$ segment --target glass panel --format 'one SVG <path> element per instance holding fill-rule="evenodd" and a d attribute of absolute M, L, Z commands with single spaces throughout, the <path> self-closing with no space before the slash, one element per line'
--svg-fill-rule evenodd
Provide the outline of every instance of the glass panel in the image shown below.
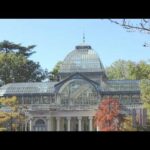
<path fill-rule="evenodd" d="M 105 84 L 103 81 L 101 89 L 104 91 L 137 91 L 141 90 L 139 88 L 139 81 L 137 80 L 108 80 L 110 81 L 106 81 Z"/>
<path fill-rule="evenodd" d="M 41 119 L 40 119 L 36 121 L 35 124 L 35 131 L 44 131 L 46 128 L 45 122 Z"/>
<path fill-rule="evenodd" d="M 27 82 L 29 83 L 13 83 L 5 85 L 0 88 L 0 95 L 2 96 L 4 94 L 26 94 L 35 93 L 33 94 L 38 93 L 53 93 L 54 91 L 54 85 L 59 82 L 47 82 L 43 83 L 37 82 L 34 83 L 30 82 L 31 83 Z"/>
<path fill-rule="evenodd" d="M 99 101 L 98 98 L 98 94 L 96 88 L 90 83 L 84 80 L 80 79 L 74 79 L 72 80 L 71 80 L 64 84 L 62 88 L 61 86 L 60 92 L 61 96 L 60 95 L 61 100 L 61 104 L 62 104 L 66 105 L 64 104 L 77 105 L 92 105 L 96 103 L 96 105 Z"/>
<path fill-rule="evenodd" d="M 76 46 L 76 49 L 69 53 L 66 58 L 65 58 L 60 70 L 62 70 L 59 72 L 97 72 L 104 71 L 104 68 L 99 58 L 99 57 L 94 50 L 91 49 L 91 46 L 86 45 L 84 46 L 80 45 L 82 46 Z"/>

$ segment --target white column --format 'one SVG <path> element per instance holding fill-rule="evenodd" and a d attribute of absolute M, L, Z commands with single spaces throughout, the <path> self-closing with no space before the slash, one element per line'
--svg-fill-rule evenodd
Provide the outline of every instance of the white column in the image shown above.
<path fill-rule="evenodd" d="M 29 130 L 32 131 L 32 119 L 30 119 L 29 124 Z"/>
<path fill-rule="evenodd" d="M 67 131 L 70 131 L 70 123 L 71 117 L 67 117 Z"/>
<path fill-rule="evenodd" d="M 140 108 L 140 118 L 141 124 L 143 127 L 144 119 L 143 112 L 143 108 Z"/>
<path fill-rule="evenodd" d="M 48 117 L 47 120 L 47 130 L 50 131 L 52 130 L 51 123 L 51 117 Z"/>
<path fill-rule="evenodd" d="M 56 117 L 56 131 L 60 131 L 60 117 Z"/>
<path fill-rule="evenodd" d="M 92 123 L 93 117 L 91 115 L 89 118 L 89 131 L 92 131 L 93 129 L 93 121 Z"/>
<path fill-rule="evenodd" d="M 96 131 L 100 131 L 99 128 L 99 126 L 97 126 L 96 129 Z"/>
<path fill-rule="evenodd" d="M 99 131 L 99 127 L 97 125 L 96 131 Z"/>
<path fill-rule="evenodd" d="M 27 121 L 25 121 L 25 131 L 27 131 Z"/>
<path fill-rule="evenodd" d="M 82 116 L 78 117 L 78 131 L 81 131 L 81 123 L 82 117 L 80 117 Z"/>
<path fill-rule="evenodd" d="M 142 109 L 143 115 L 143 126 L 145 126 L 147 121 L 147 109 L 145 108 Z"/>

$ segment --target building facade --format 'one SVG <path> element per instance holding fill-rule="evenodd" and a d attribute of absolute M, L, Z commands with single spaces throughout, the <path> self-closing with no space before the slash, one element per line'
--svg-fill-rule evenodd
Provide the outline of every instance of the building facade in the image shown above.
<path fill-rule="evenodd" d="M 128 113 L 135 113 L 135 110 L 141 110 L 143 113 L 142 104 L 140 100 L 139 80 L 108 80 L 104 67 L 99 57 L 89 44 L 82 43 L 84 44 L 77 45 L 74 50 L 69 53 L 64 60 L 61 67 L 57 82 L 43 82 L 21 83 L 12 83 L 4 85 L 0 88 L 0 96 L 3 97 L 17 96 L 20 104 L 21 109 L 27 117 L 24 129 L 31 131 L 95 131 L 97 130 L 94 124 L 94 116 L 99 104 L 102 99 L 110 96 L 116 98 L 120 101 L 121 105 L 125 105 L 128 109 Z M 141 123 L 143 124 L 146 122 L 142 119 Z"/>

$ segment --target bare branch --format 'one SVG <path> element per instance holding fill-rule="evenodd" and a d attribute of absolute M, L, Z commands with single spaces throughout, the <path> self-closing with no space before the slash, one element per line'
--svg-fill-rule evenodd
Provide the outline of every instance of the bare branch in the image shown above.
<path fill-rule="evenodd" d="M 148 19 L 141 19 L 146 23 L 148 23 Z"/>
<path fill-rule="evenodd" d="M 149 34 L 150 34 L 150 27 L 149 22 L 150 24 L 150 19 L 141 19 L 139 24 L 137 24 L 135 25 L 130 23 L 129 20 L 127 23 L 127 19 L 122 19 L 122 21 L 121 22 L 110 19 L 109 19 L 111 22 L 119 25 L 123 27 L 128 30 L 130 29 L 134 29 L 140 31 L 141 32 L 145 32 Z"/>
<path fill-rule="evenodd" d="M 143 27 L 144 29 L 144 26 L 142 22 L 140 24 L 142 29 Z"/>
<path fill-rule="evenodd" d="M 145 42 L 143 45 L 145 47 L 150 47 L 150 43 Z"/>
<path fill-rule="evenodd" d="M 131 20 L 127 19 L 122 19 L 118 21 L 117 21 L 113 19 L 109 19 L 109 21 L 116 24 L 121 26 L 126 29 L 127 29 L 128 32 L 132 32 L 136 31 L 143 32 L 147 34 L 150 34 L 150 19 L 139 19 L 137 22 L 137 19 L 134 23 L 134 20 L 130 19 Z M 150 43 L 146 42 L 142 45 L 145 47 L 150 47 Z M 135 23 L 136 21 L 136 25 Z"/>
<path fill-rule="evenodd" d="M 124 18 L 123 20 L 123 25 L 127 24 L 126 23 L 126 20 Z"/>
<path fill-rule="evenodd" d="M 109 20 L 113 23 L 121 25 L 120 23 L 114 20 L 110 19 Z"/>

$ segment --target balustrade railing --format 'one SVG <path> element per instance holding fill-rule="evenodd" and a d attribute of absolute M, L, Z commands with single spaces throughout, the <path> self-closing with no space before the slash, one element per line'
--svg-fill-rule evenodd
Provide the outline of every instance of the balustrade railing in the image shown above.
<path fill-rule="evenodd" d="M 93 106 L 89 105 L 31 105 L 30 108 L 31 111 L 38 110 L 91 110 L 96 109 L 99 107 L 97 105 Z"/>

